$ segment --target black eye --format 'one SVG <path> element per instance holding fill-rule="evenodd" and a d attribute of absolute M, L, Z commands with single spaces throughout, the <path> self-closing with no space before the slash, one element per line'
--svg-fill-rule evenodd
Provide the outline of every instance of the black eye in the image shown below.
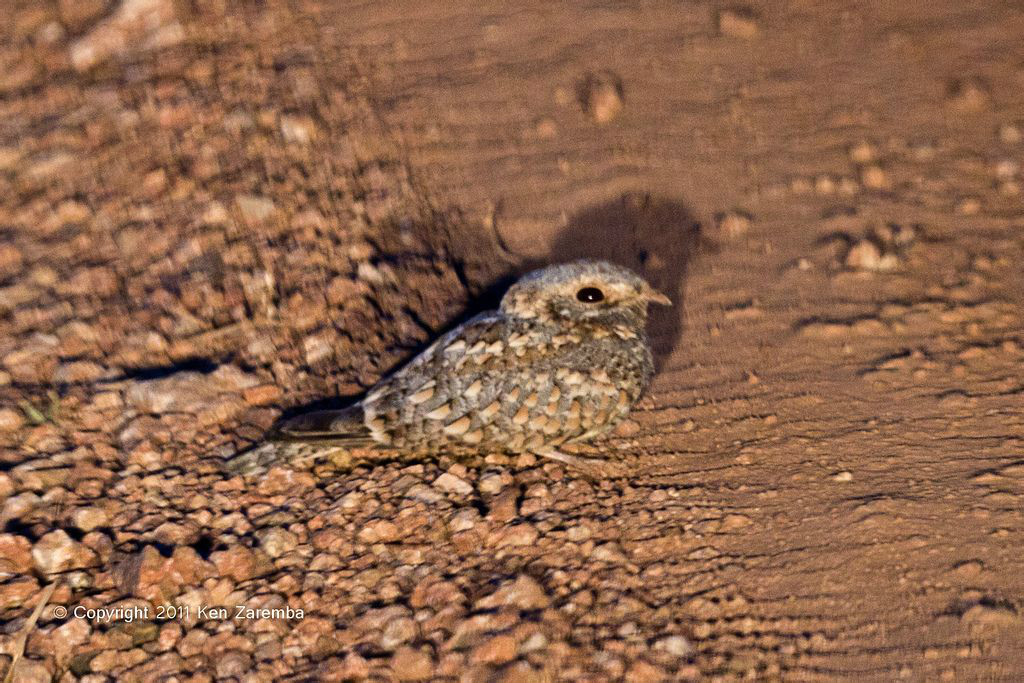
<path fill-rule="evenodd" d="M 604 293 L 599 289 L 595 287 L 585 287 L 578 290 L 576 297 L 579 301 L 587 303 L 594 303 L 602 301 L 604 298 Z"/>

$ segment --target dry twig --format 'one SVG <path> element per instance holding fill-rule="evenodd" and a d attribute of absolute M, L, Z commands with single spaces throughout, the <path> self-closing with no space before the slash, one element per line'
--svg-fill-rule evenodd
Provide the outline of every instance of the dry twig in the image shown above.
<path fill-rule="evenodd" d="M 2 683 L 11 683 L 17 665 L 24 654 L 25 649 L 28 637 L 40 617 L 42 612 L 56 588 L 57 583 L 55 582 L 47 586 L 42 592 L 42 597 L 32 613 L 24 624 L 20 634 L 14 644 L 12 661 L 4 678 Z"/>

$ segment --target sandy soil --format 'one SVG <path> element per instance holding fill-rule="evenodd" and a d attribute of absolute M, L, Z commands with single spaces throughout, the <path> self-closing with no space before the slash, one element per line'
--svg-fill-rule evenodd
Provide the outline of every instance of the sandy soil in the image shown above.
<path fill-rule="evenodd" d="M 1024 10 L 1015 2 L 598 3 L 400 2 L 336 3 L 192 0 L 11 1 L 0 48 L 0 673 L 19 657 L 13 681 L 602 681 L 1017 681 L 1024 673 L 1024 518 L 1024 268 L 1021 162 L 1024 158 Z M 596 481 L 531 458 L 392 464 L 346 472 L 276 470 L 260 483 L 224 478 L 219 459 L 256 440 L 281 412 L 351 398 L 460 317 L 492 304 L 508 279 L 532 264 L 596 254 L 635 266 L 680 303 L 651 322 L 661 370 L 633 424 L 599 452 L 632 468 L 628 480 Z M 131 623 L 82 610 L 141 609 Z M 34 625 L 29 617 L 51 583 L 57 586 Z"/>

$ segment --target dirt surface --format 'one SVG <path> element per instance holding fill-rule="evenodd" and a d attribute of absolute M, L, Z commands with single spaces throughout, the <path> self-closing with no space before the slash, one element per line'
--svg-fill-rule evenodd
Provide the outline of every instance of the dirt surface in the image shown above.
<path fill-rule="evenodd" d="M 0 37 L 0 673 L 17 658 L 13 681 L 571 681 L 1018 681 L 1024 673 L 1024 500 L 1024 221 L 1020 165 L 1024 159 L 1024 10 L 1015 2 L 604 3 L 336 3 L 187 0 L 11 1 Z M 222 475 L 220 459 L 258 438 L 282 411 L 352 398 L 460 317 L 493 304 L 508 279 L 532 264 L 598 254 L 636 267 L 679 302 L 651 322 L 661 370 L 632 424 L 598 452 L 632 467 L 629 480 L 597 481 L 529 457 L 273 473 L 258 483 Z M 28 618 L 56 582 L 36 624 Z"/>

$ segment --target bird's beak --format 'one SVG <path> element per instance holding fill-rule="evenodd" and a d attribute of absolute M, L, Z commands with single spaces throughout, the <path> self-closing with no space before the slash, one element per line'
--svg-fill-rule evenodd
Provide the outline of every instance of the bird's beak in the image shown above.
<path fill-rule="evenodd" d="M 664 294 L 652 288 L 648 288 L 647 292 L 645 293 L 644 298 L 649 302 L 668 306 L 672 306 L 672 301 Z"/>

